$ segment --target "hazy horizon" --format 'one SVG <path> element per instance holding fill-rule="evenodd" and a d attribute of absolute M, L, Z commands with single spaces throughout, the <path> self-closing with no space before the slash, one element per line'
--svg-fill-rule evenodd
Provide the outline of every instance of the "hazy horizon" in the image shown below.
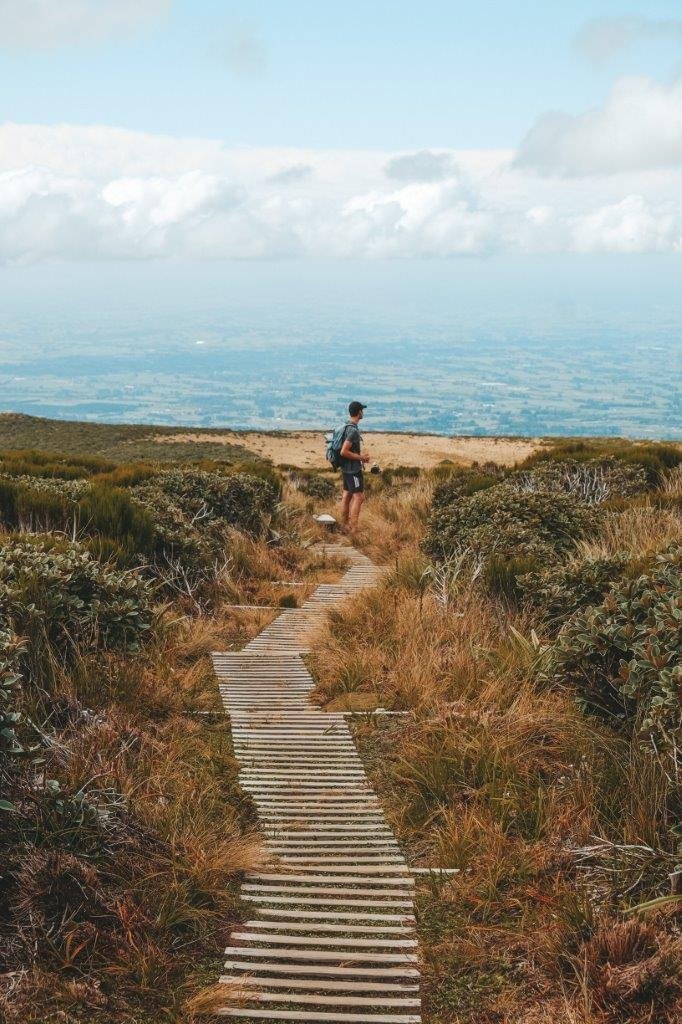
<path fill-rule="evenodd" d="M 303 0 L 264 0 L 256 10 L 215 0 L 23 0 L 0 8 L 0 342 L 0 408 L 63 417 L 254 427 L 326 425 L 342 417 L 349 393 L 360 393 L 371 406 L 370 426 L 475 433 L 601 433 L 674 438 L 682 436 L 682 288 L 682 17 L 674 0 L 621 7 L 620 0 L 582 1 L 560 8 L 529 0 L 519 10 L 495 1 L 474 5 L 437 0 L 311 5 Z"/>
<path fill-rule="evenodd" d="M 210 274 L 184 265 L 119 264 L 104 285 L 92 267 L 55 267 L 40 309 L 26 310 L 25 292 L 30 292 L 30 274 L 14 268 L 12 289 L 0 283 L 0 408 L 63 419 L 262 429 L 327 428 L 342 419 L 348 400 L 355 395 L 369 404 L 366 428 L 473 434 L 617 435 L 667 439 L 682 438 L 682 363 L 679 344 L 680 298 L 676 277 L 653 256 L 643 268 L 638 258 L 601 258 L 578 264 L 565 257 L 446 263 L 371 262 L 361 270 L 347 263 L 306 264 L 292 261 L 212 265 Z M 642 306 L 639 291 L 645 272 L 648 294 L 656 294 L 655 312 Z"/>

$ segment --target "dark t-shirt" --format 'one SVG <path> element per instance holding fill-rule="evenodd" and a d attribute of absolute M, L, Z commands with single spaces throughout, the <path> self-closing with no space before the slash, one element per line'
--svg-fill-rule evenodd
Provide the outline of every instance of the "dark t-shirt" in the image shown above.
<path fill-rule="evenodd" d="M 357 424 L 351 422 L 346 426 L 345 441 L 350 441 L 350 450 L 355 453 L 360 454 L 361 450 L 361 435 Z M 342 472 L 352 472 L 357 473 L 363 471 L 363 464 L 360 460 L 347 458 L 341 458 L 341 468 Z"/>

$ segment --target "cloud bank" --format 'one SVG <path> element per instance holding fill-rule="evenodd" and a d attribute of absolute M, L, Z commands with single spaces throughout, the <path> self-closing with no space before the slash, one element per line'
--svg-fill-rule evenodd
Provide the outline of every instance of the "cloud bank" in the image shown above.
<path fill-rule="evenodd" d="M 549 112 L 540 117 L 521 143 L 516 162 L 519 167 L 533 168 L 541 173 L 570 176 L 611 174 L 682 166 L 682 78 L 669 84 L 659 83 L 645 77 L 629 77 L 618 80 L 602 106 L 576 116 L 558 112 Z"/>
<path fill-rule="evenodd" d="M 386 163 L 385 172 L 387 177 L 400 182 L 429 182 L 440 181 L 456 176 L 457 170 L 450 153 L 423 150 L 415 153 L 394 157 Z"/>
<path fill-rule="evenodd" d="M 66 45 L 80 45 L 99 42 L 112 36 L 124 35 L 145 23 L 165 15 L 170 10 L 171 0 L 56 0 L 0 0 L 0 48 L 8 50 L 47 50 Z"/>
<path fill-rule="evenodd" d="M 655 19 L 638 16 L 620 16 L 618 17 L 602 17 L 591 19 L 578 34 L 575 41 L 576 48 L 589 61 L 596 64 L 602 64 L 622 51 L 640 42 L 652 39 L 672 39 L 682 42 L 682 19 Z"/>
<path fill-rule="evenodd" d="M 671 167 L 674 148 L 659 149 L 651 168 L 623 171 L 632 161 L 630 149 L 620 151 L 621 166 L 617 168 L 612 146 L 600 149 L 601 177 L 585 177 L 585 159 L 572 121 L 556 156 L 558 135 L 514 152 L 422 151 L 412 153 L 234 148 L 213 140 L 171 137 L 101 127 L 0 125 L 0 261 L 7 264 L 52 260 L 245 259 L 276 258 L 446 258 L 486 256 L 493 253 L 606 252 L 682 252 L 682 168 Z M 599 137 L 595 126 L 580 121 L 581 142 Z M 677 95 L 671 87 L 661 100 L 676 109 Z M 536 173 L 551 168 L 554 176 Z"/>

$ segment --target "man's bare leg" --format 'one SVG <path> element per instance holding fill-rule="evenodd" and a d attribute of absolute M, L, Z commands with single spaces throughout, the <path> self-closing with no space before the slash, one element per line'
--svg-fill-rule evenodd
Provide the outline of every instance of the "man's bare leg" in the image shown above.
<path fill-rule="evenodd" d="M 348 527 L 351 502 L 352 496 L 350 492 L 344 491 L 342 496 L 341 505 L 341 520 L 343 529 Z"/>
<path fill-rule="evenodd" d="M 358 527 L 358 522 L 360 513 L 364 500 L 364 493 L 355 493 L 351 498 L 348 523 L 349 531 L 351 534 L 355 533 Z"/>

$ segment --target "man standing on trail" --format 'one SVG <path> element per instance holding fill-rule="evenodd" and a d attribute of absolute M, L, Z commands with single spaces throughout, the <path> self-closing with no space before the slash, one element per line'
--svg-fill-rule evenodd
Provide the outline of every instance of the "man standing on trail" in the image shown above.
<path fill-rule="evenodd" d="M 349 421 L 345 429 L 344 439 L 340 453 L 340 466 L 343 478 L 343 494 L 341 508 L 342 525 L 352 534 L 357 530 L 359 516 L 364 499 L 364 463 L 369 461 L 369 454 L 361 452 L 361 435 L 358 424 L 363 418 L 363 412 L 366 406 L 356 400 L 349 403 Z"/>

